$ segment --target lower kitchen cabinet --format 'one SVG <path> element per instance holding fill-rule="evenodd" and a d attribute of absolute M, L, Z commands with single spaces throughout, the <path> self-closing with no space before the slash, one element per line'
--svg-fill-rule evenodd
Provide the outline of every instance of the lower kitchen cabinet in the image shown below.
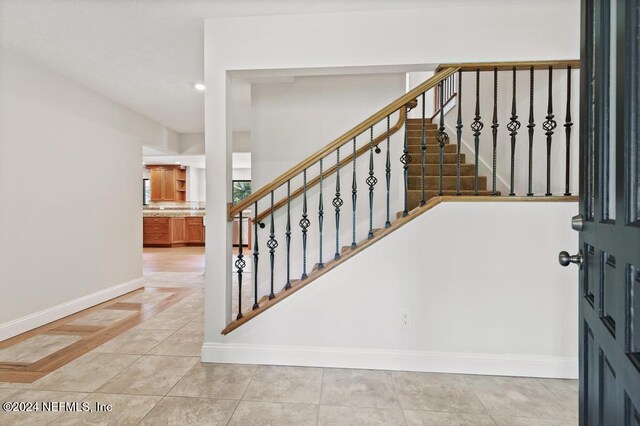
<path fill-rule="evenodd" d="M 204 245 L 204 222 L 202 217 L 143 217 L 143 245 L 146 247 L 164 247 L 187 246 L 199 246 Z"/>

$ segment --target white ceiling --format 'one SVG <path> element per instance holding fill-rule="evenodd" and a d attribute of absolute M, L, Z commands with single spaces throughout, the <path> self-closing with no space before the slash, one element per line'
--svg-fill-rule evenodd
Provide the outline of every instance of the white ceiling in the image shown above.
<path fill-rule="evenodd" d="M 204 120 L 203 93 L 193 90 L 192 83 L 203 80 L 203 19 L 209 17 L 264 15 L 360 10 L 443 6 L 477 4 L 476 0 L 194 0 L 0 0 L 0 46 L 13 51 L 36 63 L 62 74 L 180 133 L 204 132 Z M 488 3 L 504 3 L 508 0 L 482 0 Z M 239 130 L 247 126 L 245 122 L 236 124 Z"/>

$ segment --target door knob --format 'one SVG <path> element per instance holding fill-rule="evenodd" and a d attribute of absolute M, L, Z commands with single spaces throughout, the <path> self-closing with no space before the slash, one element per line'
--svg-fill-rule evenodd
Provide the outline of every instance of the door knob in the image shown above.
<path fill-rule="evenodd" d="M 561 251 L 558 256 L 559 263 L 563 266 L 567 266 L 571 263 L 577 264 L 581 269 L 582 263 L 582 251 L 579 251 L 579 253 L 575 255 L 569 255 L 569 253 L 565 251 Z"/>

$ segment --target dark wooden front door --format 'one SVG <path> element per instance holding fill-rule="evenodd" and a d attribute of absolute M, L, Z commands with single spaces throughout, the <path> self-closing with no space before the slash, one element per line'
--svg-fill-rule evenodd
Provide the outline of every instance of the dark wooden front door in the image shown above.
<path fill-rule="evenodd" d="M 640 183 L 639 179 L 640 113 L 640 71 L 639 50 L 640 0 L 582 0 L 581 33 L 581 102 L 580 123 L 581 141 L 580 212 L 584 225 L 580 234 L 580 249 L 582 257 L 579 298 L 580 331 L 580 425 L 640 425 Z"/>

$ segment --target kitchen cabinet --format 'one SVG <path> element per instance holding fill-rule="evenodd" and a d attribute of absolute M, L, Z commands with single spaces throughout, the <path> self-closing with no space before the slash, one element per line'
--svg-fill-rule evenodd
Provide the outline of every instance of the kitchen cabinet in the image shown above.
<path fill-rule="evenodd" d="M 205 231 L 203 217 L 172 217 L 143 217 L 143 245 L 146 247 L 167 247 L 190 246 L 202 246 L 205 242 Z"/>
<path fill-rule="evenodd" d="M 180 166 L 170 165 L 147 165 L 146 168 L 150 170 L 151 201 L 186 201 L 186 170 Z"/>

